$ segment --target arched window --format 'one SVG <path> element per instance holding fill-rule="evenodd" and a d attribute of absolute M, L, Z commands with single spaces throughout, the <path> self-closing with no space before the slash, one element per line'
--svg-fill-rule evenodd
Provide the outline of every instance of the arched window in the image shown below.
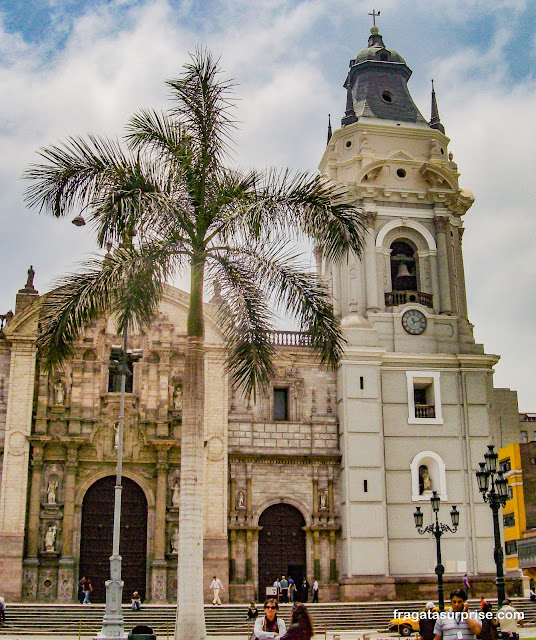
<path fill-rule="evenodd" d="M 432 451 L 422 451 L 415 456 L 412 461 L 410 466 L 412 481 L 412 501 L 429 501 L 433 491 L 437 491 L 442 501 L 447 499 L 445 464 L 440 456 L 436 453 Z"/>
<path fill-rule="evenodd" d="M 390 259 L 392 291 L 418 291 L 417 270 L 416 266 L 415 251 L 407 242 L 397 240 L 391 244 L 391 255 Z"/>

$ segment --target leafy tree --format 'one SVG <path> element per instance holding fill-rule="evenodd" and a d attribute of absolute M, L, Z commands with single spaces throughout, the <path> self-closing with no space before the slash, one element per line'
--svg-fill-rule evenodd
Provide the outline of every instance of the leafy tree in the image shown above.
<path fill-rule="evenodd" d="M 95 136 L 69 138 L 65 143 L 40 150 L 43 163 L 31 166 L 24 175 L 32 182 L 26 193 L 29 204 L 60 218 L 81 210 L 95 229 L 99 246 L 123 241 L 117 250 L 81 273 L 70 275 L 44 301 L 38 347 L 42 358 L 52 367 L 72 354 L 78 337 L 89 321 L 104 313 L 116 313 L 119 331 L 132 326 L 147 327 L 158 305 L 165 280 L 188 268 L 191 280 L 185 359 L 181 453 L 181 504 L 179 529 L 177 638 L 198 640 L 206 636 L 203 612 L 203 478 L 204 336 L 203 292 L 209 283 L 217 283 L 220 316 L 226 351 L 226 365 L 232 383 L 249 395 L 265 385 L 273 374 L 275 350 L 271 341 L 273 307 L 295 316 L 323 365 L 336 367 L 345 344 L 338 320 L 334 317 L 329 290 L 317 275 L 304 267 L 294 241 L 310 237 L 330 260 L 339 261 L 349 252 L 362 253 L 363 220 L 344 189 L 317 175 L 270 170 L 241 172 L 226 166 L 234 123 L 230 114 L 232 85 L 221 77 L 218 64 L 207 51 L 197 50 L 178 79 L 168 81 L 174 104 L 168 112 L 141 111 L 128 122 L 124 143 Z M 135 242 L 124 241 L 135 234 Z"/>

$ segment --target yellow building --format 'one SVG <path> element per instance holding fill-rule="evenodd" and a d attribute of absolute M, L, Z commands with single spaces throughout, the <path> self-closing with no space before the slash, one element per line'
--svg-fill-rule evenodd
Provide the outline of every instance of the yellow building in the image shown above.
<path fill-rule="evenodd" d="M 503 510 L 503 518 L 506 564 L 507 572 L 516 572 L 520 569 L 516 542 L 524 536 L 526 529 L 526 520 L 525 503 L 523 489 L 522 459 L 519 444 L 515 443 L 504 447 L 499 450 L 499 462 L 508 480 L 509 498 Z"/>

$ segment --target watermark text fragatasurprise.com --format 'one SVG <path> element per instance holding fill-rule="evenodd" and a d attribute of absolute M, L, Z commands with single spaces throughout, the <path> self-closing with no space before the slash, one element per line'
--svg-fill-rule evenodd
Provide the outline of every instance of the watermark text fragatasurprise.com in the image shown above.
<path fill-rule="evenodd" d="M 416 622 L 422 619 L 431 619 L 435 620 L 440 619 L 460 619 L 464 620 L 469 618 L 474 620 L 493 619 L 494 615 L 492 611 L 486 612 L 454 612 L 450 610 L 441 612 L 428 610 L 424 611 L 400 611 L 395 609 L 393 612 L 393 619 L 409 619 Z M 507 619 L 524 620 L 524 613 L 519 611 L 505 611 L 500 614 L 502 618 Z"/>

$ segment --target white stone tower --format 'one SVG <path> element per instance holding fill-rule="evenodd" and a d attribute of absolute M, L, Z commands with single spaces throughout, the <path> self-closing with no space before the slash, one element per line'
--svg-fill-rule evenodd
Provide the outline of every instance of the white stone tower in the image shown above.
<path fill-rule="evenodd" d="M 335 308 L 344 326 L 349 346 L 338 374 L 338 400 L 342 458 L 343 522 L 342 593 L 351 598 L 404 595 L 403 586 L 411 575 L 434 574 L 435 550 L 432 540 L 423 540 L 414 529 L 413 510 L 420 504 L 429 519 L 431 490 L 438 490 L 443 504 L 440 515 L 449 523 L 448 511 L 453 503 L 462 511 L 459 532 L 443 538 L 445 576 L 459 582 L 459 574 L 488 575 L 493 569 L 490 513 L 479 496 L 474 475 L 490 437 L 492 385 L 492 368 L 499 358 L 484 354 L 482 346 L 475 343 L 468 319 L 462 251 L 462 217 L 474 201 L 471 191 L 459 188 L 457 170 L 438 113 L 434 90 L 432 94 L 432 118 L 428 124 L 416 107 L 406 87 L 411 72 L 401 55 L 385 47 L 377 26 L 373 26 L 367 47 L 352 61 L 346 82 L 347 104 L 341 128 L 332 133 L 320 165 L 321 172 L 345 186 L 363 210 L 367 228 L 365 249 L 361 261 L 353 257 L 335 266 L 322 259 L 321 270 L 332 284 Z"/>

